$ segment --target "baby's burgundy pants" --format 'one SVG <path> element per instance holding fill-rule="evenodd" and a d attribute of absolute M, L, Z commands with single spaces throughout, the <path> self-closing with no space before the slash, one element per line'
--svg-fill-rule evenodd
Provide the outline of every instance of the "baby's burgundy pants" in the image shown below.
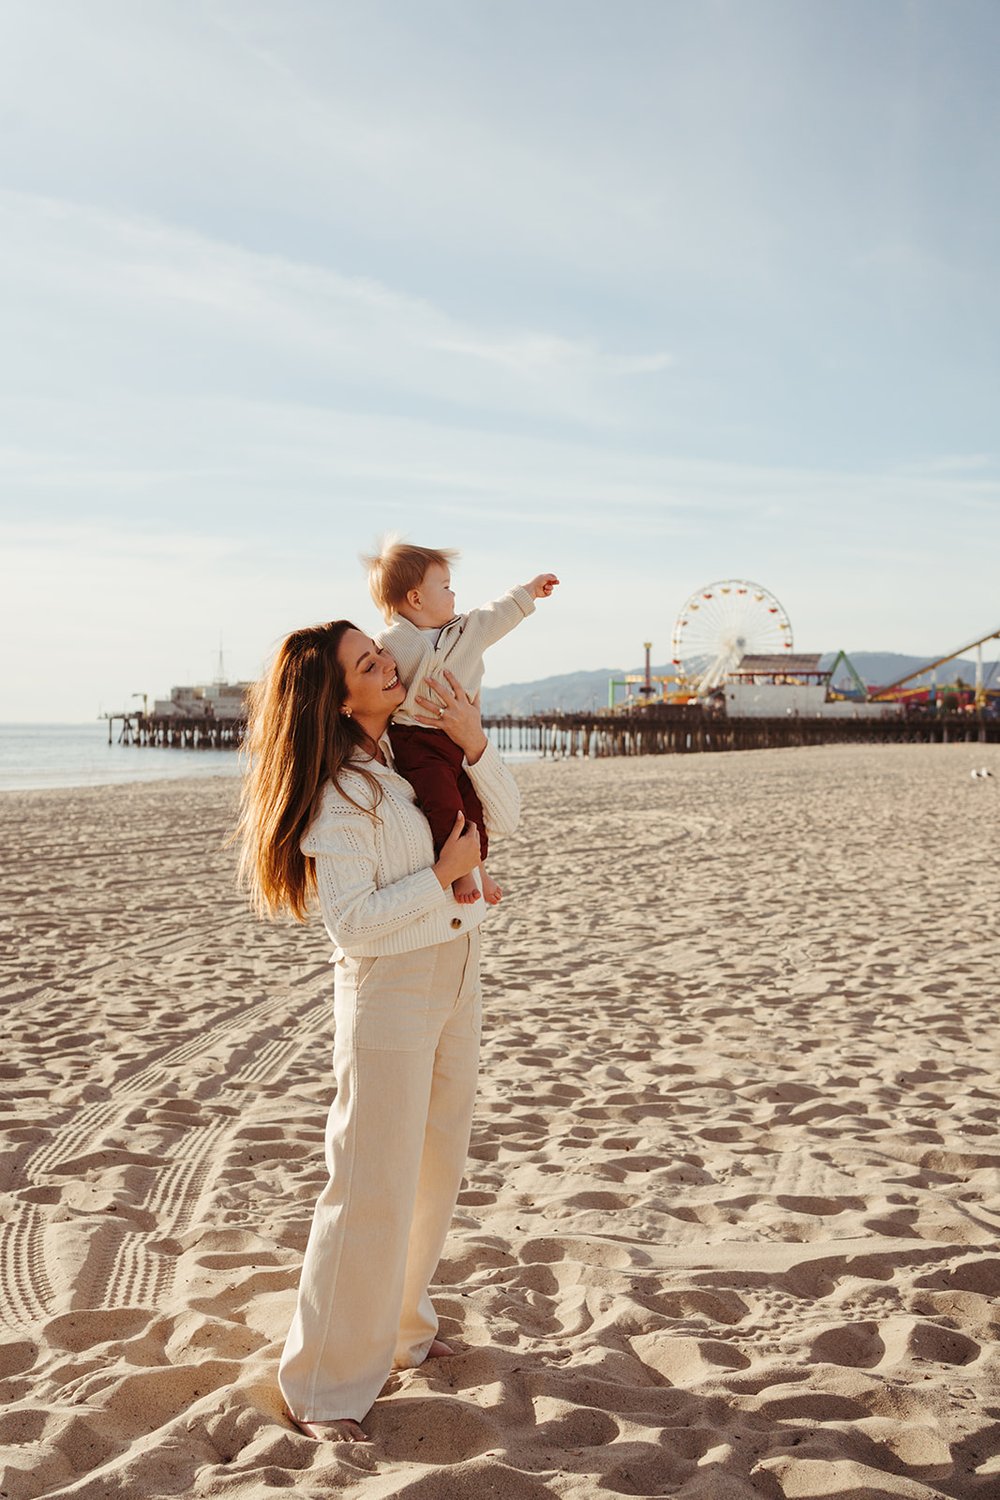
<path fill-rule="evenodd" d="M 469 776 L 463 768 L 463 751 L 441 730 L 391 724 L 389 732 L 396 769 L 413 786 L 420 807 L 430 824 L 436 854 L 453 830 L 457 813 L 461 810 L 467 820 L 475 823 L 479 831 L 481 859 L 487 859 L 488 839 L 485 831 L 483 809 Z"/>

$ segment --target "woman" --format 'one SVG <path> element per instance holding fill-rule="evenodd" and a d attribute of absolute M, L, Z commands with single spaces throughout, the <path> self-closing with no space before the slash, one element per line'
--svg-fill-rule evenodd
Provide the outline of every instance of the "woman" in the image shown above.
<path fill-rule="evenodd" d="M 428 1287 L 441 1253 L 463 1175 L 476 1085 L 481 1007 L 478 924 L 489 909 L 484 900 L 460 906 L 451 893 L 452 882 L 477 868 L 479 831 L 461 815 L 436 860 L 431 834 L 408 783 L 394 772 L 387 731 L 390 715 L 406 696 L 391 656 L 349 622 L 339 621 L 292 633 L 252 698 L 248 738 L 250 761 L 240 816 L 241 872 L 262 915 L 288 911 L 301 921 L 314 892 L 334 944 L 335 1096 L 325 1132 L 329 1180 L 317 1204 L 305 1255 L 296 1310 L 280 1364 L 279 1382 L 293 1419 L 310 1437 L 366 1442 L 361 1422 L 393 1367 L 409 1367 L 454 1352 L 439 1339 Z M 518 789 L 482 730 L 478 708 L 449 674 L 447 683 L 427 679 L 435 698 L 420 698 L 421 707 L 463 750 L 491 835 L 514 831 L 519 813 Z"/>

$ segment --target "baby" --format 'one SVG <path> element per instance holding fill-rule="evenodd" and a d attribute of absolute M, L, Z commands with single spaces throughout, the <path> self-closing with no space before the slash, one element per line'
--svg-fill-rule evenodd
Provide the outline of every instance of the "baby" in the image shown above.
<path fill-rule="evenodd" d="M 483 896 L 490 905 L 500 902 L 502 891 L 486 870 L 488 846 L 481 805 L 463 765 L 463 752 L 444 731 L 421 725 L 416 697 L 427 693 L 425 679 L 449 669 L 472 699 L 477 695 L 484 675 L 483 652 L 533 612 L 536 599 L 550 596 L 559 579 L 546 572 L 489 604 L 457 616 L 449 569 L 457 551 L 422 548 L 388 538 L 377 555 L 363 559 L 368 569 L 370 591 L 389 626 L 375 640 L 394 657 L 408 696 L 394 715 L 390 735 L 396 769 L 410 782 L 431 828 L 437 853 L 452 831 L 459 810 L 479 829 L 481 854 L 479 873 Z M 480 889 L 471 873 L 454 882 L 452 889 L 457 902 L 471 903 L 479 899 Z"/>

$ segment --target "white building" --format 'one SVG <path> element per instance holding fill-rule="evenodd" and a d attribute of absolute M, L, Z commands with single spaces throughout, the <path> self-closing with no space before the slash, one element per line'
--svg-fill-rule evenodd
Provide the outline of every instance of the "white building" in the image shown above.
<path fill-rule="evenodd" d="M 899 711 L 896 704 L 872 703 L 830 696 L 830 671 L 820 669 L 820 654 L 789 653 L 780 655 L 746 655 L 727 676 L 724 688 L 727 713 L 732 718 L 755 717 L 818 717 L 879 718 Z"/>
<path fill-rule="evenodd" d="M 221 682 L 209 684 L 172 687 L 169 700 L 156 700 L 152 711 L 153 717 L 200 720 L 210 718 L 226 721 L 238 720 L 244 717 L 246 696 L 252 684 L 247 682 L 232 684 Z"/>

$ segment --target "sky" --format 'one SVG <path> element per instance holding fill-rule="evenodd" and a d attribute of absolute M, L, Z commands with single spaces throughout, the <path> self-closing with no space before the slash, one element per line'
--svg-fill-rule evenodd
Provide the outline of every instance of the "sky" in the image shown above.
<path fill-rule="evenodd" d="M 891 650 L 935 656 L 1000 626 L 1000 90 L 1000 6 L 983 0 L 280 0 L 5 0 L 0 79 L 0 620 L 4 645 L 0 720 L 78 722 L 216 675 L 220 639 L 230 680 L 256 677 L 286 631 L 345 615 L 372 632 L 378 624 L 358 558 L 386 530 L 463 554 L 454 576 L 460 609 L 485 601 L 547 569 L 563 580 L 555 597 L 488 654 L 488 684 L 640 662 L 644 640 L 666 661 L 675 619 L 690 593 L 715 580 L 750 579 L 774 592 L 792 624 L 796 650 Z"/>

